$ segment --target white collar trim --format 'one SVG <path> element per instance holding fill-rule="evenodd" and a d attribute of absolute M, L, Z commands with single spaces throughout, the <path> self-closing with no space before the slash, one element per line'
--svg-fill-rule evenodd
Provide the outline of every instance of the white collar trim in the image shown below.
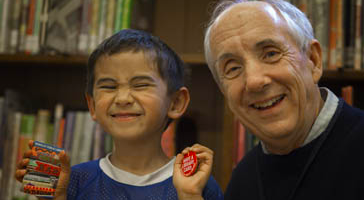
<path fill-rule="evenodd" d="M 112 165 L 110 161 L 110 157 L 111 153 L 109 153 L 106 157 L 102 158 L 99 163 L 101 169 L 107 176 L 116 181 L 122 183 L 135 186 L 143 186 L 150 185 L 161 182 L 167 179 L 173 175 L 173 169 L 174 165 L 175 157 L 172 159 L 165 165 L 156 171 L 149 174 L 143 175 L 142 176 L 136 175 L 118 168 Z"/>

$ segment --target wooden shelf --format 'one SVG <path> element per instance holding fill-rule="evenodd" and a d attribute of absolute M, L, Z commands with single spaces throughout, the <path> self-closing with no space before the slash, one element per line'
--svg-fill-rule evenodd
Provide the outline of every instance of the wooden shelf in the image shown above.
<path fill-rule="evenodd" d="M 321 81 L 364 81 L 364 70 L 358 70 L 347 69 L 343 70 L 324 70 L 323 75 L 321 79 Z"/>
<path fill-rule="evenodd" d="M 23 64 L 27 63 L 40 64 L 46 64 L 50 65 L 54 64 L 61 65 L 86 65 L 88 57 L 84 55 L 72 55 L 68 56 L 56 55 L 36 55 L 16 54 L 0 54 L 0 62 L 5 63 L 14 63 Z M 182 60 L 187 63 L 196 65 L 205 64 L 204 54 L 183 54 L 181 55 L 180 55 Z"/>
<path fill-rule="evenodd" d="M 20 64 L 23 63 L 42 64 L 53 65 L 51 64 L 64 65 L 69 65 L 67 64 L 74 65 L 85 65 L 87 62 L 87 57 L 82 55 L 63 56 L 61 55 L 36 55 L 16 54 L 1 54 L 0 57 L 0 62 L 5 63 L 16 63 Z"/>

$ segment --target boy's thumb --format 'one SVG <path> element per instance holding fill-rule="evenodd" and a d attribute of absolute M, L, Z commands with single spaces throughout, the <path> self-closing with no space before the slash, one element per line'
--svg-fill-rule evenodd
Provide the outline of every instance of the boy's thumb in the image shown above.
<path fill-rule="evenodd" d="M 64 150 L 59 153 L 61 165 L 61 170 L 56 190 L 55 197 L 56 200 L 61 200 L 66 199 L 67 195 L 67 190 L 70 178 L 71 170 L 70 164 L 70 160 Z"/>

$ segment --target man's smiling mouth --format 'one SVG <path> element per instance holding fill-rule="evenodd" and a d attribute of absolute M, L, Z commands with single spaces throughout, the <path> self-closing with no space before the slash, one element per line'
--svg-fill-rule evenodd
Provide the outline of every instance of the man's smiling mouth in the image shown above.
<path fill-rule="evenodd" d="M 261 110 L 268 109 L 276 105 L 283 100 L 286 95 L 283 94 L 283 95 L 278 96 L 267 101 L 252 104 L 251 107 L 253 107 L 253 108 Z"/>

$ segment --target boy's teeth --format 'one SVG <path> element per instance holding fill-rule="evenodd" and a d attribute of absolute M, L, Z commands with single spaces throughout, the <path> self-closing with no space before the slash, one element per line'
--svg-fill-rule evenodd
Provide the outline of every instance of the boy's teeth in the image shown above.
<path fill-rule="evenodd" d="M 257 103 L 253 105 L 253 107 L 258 108 L 263 108 L 271 106 L 282 98 L 282 96 L 278 96 L 278 97 L 272 99 L 266 102 L 261 103 Z"/>

